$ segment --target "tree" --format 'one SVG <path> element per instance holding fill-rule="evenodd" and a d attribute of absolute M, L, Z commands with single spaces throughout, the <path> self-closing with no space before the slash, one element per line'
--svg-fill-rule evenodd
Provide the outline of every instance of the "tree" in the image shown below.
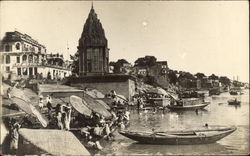
<path fill-rule="evenodd" d="M 218 80 L 220 78 L 214 74 L 213 74 L 208 77 L 208 78 L 212 80 Z"/>
<path fill-rule="evenodd" d="M 112 61 L 110 63 L 109 61 L 109 66 L 115 66 L 115 63 L 117 62 Z"/>
<path fill-rule="evenodd" d="M 144 57 L 138 58 L 135 62 L 135 66 L 147 66 L 151 67 L 151 66 L 155 65 L 157 58 L 156 60 L 155 56 L 146 56 Z"/>
<path fill-rule="evenodd" d="M 73 55 L 70 55 L 70 59 L 73 60 L 72 67 L 72 73 L 75 74 L 79 75 L 79 51 L 78 51 L 74 54 L 76 55 L 71 56 Z"/>
<path fill-rule="evenodd" d="M 176 75 L 174 71 L 173 70 L 169 70 L 168 75 L 170 85 L 171 84 L 176 84 L 177 80 L 178 80 Z"/>
<path fill-rule="evenodd" d="M 229 78 L 225 76 L 221 76 L 219 79 L 219 83 L 220 82 L 225 85 L 228 86 L 232 83 L 231 82 Z"/>
<path fill-rule="evenodd" d="M 121 66 L 122 68 L 124 64 L 127 63 L 128 63 L 128 61 L 124 59 L 120 59 L 116 62 L 111 62 L 108 64 L 114 66 L 114 73 L 121 73 Z"/>
<path fill-rule="evenodd" d="M 200 72 L 196 73 L 195 76 L 199 79 L 201 79 L 207 76 L 203 73 L 198 73 Z"/>
<path fill-rule="evenodd" d="M 122 65 L 123 67 L 123 65 L 128 63 L 128 61 L 124 59 L 120 59 L 116 62 Z"/>
<path fill-rule="evenodd" d="M 187 72 L 182 72 L 178 78 L 179 79 L 185 79 L 194 80 L 195 78 L 191 73 Z"/>

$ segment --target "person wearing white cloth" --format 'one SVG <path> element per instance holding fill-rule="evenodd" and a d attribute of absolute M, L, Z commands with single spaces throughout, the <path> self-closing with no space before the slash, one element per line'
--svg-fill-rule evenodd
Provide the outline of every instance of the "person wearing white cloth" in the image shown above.
<path fill-rule="evenodd" d="M 41 110 L 44 106 L 43 101 L 43 96 L 41 94 L 39 97 L 39 107 Z"/>

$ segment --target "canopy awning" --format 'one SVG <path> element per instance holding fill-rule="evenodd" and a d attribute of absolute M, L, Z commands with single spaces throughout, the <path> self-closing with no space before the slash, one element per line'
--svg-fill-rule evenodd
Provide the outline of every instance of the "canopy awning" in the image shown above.
<path fill-rule="evenodd" d="M 90 108 L 93 112 L 95 112 L 105 117 L 106 118 L 110 118 L 112 116 L 110 112 L 104 107 L 106 106 L 104 106 L 98 102 L 93 98 L 86 94 L 83 97 L 83 103 L 87 105 L 89 109 Z"/>
<path fill-rule="evenodd" d="M 29 142 L 31 143 L 42 150 L 53 155 L 91 155 L 88 151 L 72 133 L 68 131 L 56 130 L 36 129 L 29 129 L 21 128 L 19 131 L 20 135 Z"/>
<path fill-rule="evenodd" d="M 11 97 L 15 97 L 23 100 L 27 102 L 30 102 L 30 98 L 27 97 L 22 89 L 20 89 L 13 87 L 11 91 L 10 92 Z"/>
<path fill-rule="evenodd" d="M 77 96 L 72 95 L 71 97 L 70 95 L 70 102 L 73 107 L 80 113 L 84 115 L 89 116 L 93 113 L 92 112 L 83 102 L 82 98 L 81 98 Z"/>
<path fill-rule="evenodd" d="M 98 102 L 104 106 L 107 110 L 108 110 L 112 109 L 108 106 L 110 105 L 108 105 L 102 100 L 98 100 L 100 99 L 96 100 Z"/>
<path fill-rule="evenodd" d="M 14 97 L 11 98 L 11 99 L 13 103 L 14 103 L 23 111 L 28 114 L 35 116 L 39 122 L 40 122 L 43 127 L 47 127 L 48 123 L 48 121 L 46 117 L 38 110 L 32 105 L 31 104 L 27 102 L 22 99 Z"/>
<path fill-rule="evenodd" d="M 17 105 L 21 110 L 28 114 L 33 114 L 33 113 L 29 104 L 24 100 L 16 97 L 12 97 L 11 100 L 11 101 Z"/>

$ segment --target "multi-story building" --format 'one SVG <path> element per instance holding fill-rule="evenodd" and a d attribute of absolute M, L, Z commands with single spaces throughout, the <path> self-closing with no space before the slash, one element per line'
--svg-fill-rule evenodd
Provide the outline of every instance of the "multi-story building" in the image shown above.
<path fill-rule="evenodd" d="M 17 31 L 12 32 L 6 32 L 5 36 L 1 41 L 0 51 L 1 59 L 1 68 L 2 74 L 4 79 L 9 78 L 14 79 L 18 79 L 25 78 L 23 79 L 32 78 L 39 78 L 37 77 L 45 78 L 49 78 L 53 79 L 57 78 L 61 79 L 71 74 L 71 71 L 68 65 L 66 65 L 62 55 L 56 54 L 57 55 L 47 54 L 46 47 L 35 40 L 30 36 L 26 34 L 23 34 Z"/>
<path fill-rule="evenodd" d="M 164 88 L 167 88 L 169 84 L 168 73 L 169 69 L 168 68 L 167 61 L 158 61 L 152 66 L 135 66 L 134 68 L 138 76 L 139 75 L 145 77 L 145 76 L 149 76 L 154 77 L 155 81 Z"/>

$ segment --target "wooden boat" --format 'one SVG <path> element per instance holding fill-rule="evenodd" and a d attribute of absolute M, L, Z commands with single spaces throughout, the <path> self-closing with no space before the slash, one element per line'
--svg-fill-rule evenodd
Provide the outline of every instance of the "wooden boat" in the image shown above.
<path fill-rule="evenodd" d="M 184 110 L 197 109 L 201 109 L 205 107 L 211 103 L 209 102 L 205 102 L 201 104 L 191 105 L 184 106 L 178 105 L 171 105 L 165 106 L 169 109 L 174 110 Z"/>
<path fill-rule="evenodd" d="M 210 96 L 215 95 L 220 95 L 220 90 L 218 89 L 211 89 L 210 91 L 209 89 L 209 94 Z"/>
<path fill-rule="evenodd" d="M 240 87 L 235 87 L 231 88 L 229 92 L 231 96 L 232 95 L 241 95 L 245 93 L 242 92 L 242 88 Z"/>
<path fill-rule="evenodd" d="M 239 101 L 236 99 L 232 100 L 234 99 L 230 100 L 228 100 L 228 104 L 231 105 L 240 105 L 241 103 L 241 101 Z"/>
<path fill-rule="evenodd" d="M 200 144 L 204 144 L 213 143 L 225 137 L 230 134 L 236 130 L 236 127 L 231 127 L 227 128 L 208 129 L 200 130 L 195 130 L 179 131 L 159 132 L 140 132 L 122 131 L 118 132 L 122 135 L 138 142 L 145 144 L 156 144 L 177 145 L 185 145 Z"/>
<path fill-rule="evenodd" d="M 168 109 L 175 110 L 182 110 L 197 109 L 201 109 L 205 107 L 211 103 L 209 102 L 204 102 L 203 98 L 186 98 L 184 99 L 172 101 L 171 100 L 171 104 L 166 106 Z"/>
<path fill-rule="evenodd" d="M 230 91 L 230 93 L 229 91 L 230 95 L 238 95 L 238 92 L 236 91 Z"/>

